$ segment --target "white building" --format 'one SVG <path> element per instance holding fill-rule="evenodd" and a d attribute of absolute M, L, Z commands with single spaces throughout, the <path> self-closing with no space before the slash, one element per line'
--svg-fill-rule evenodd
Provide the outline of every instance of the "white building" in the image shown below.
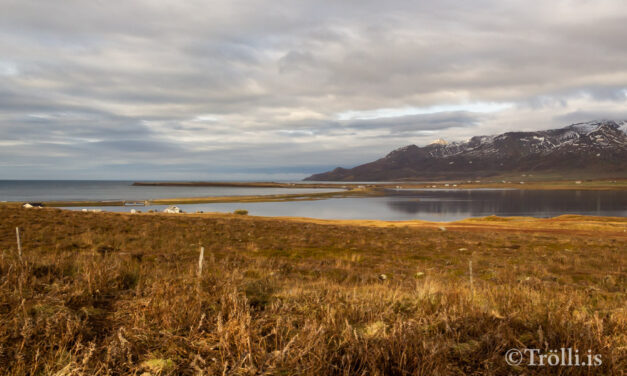
<path fill-rule="evenodd" d="M 165 213 L 173 213 L 175 214 L 182 213 L 181 209 L 176 206 L 174 206 L 172 205 L 162 211 Z"/>

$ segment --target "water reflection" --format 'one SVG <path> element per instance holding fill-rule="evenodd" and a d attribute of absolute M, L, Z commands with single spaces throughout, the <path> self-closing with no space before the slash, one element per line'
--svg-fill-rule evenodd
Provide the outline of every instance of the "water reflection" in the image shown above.
<path fill-rule="evenodd" d="M 492 215 L 548 217 L 557 215 L 566 214 L 609 215 L 625 216 L 627 209 L 627 193 L 619 191 L 587 191 L 547 190 L 432 190 L 428 191 L 407 191 L 395 194 L 386 202 L 390 209 L 410 214 L 429 213 L 450 214 L 456 216 L 464 214 L 468 217 Z"/>
<path fill-rule="evenodd" d="M 293 216 L 332 219 L 426 220 L 433 221 L 452 221 L 472 217 L 493 215 L 504 216 L 518 216 L 551 217 L 567 214 L 575 214 L 605 216 L 620 216 L 627 217 L 627 191 L 580 191 L 514 190 L 421 190 L 402 193 L 384 197 L 362 198 L 343 198 L 313 201 L 232 203 L 177 205 L 186 212 L 202 211 L 207 212 L 232 212 L 237 209 L 247 209 L 251 215 L 270 216 Z M 111 211 L 129 211 L 129 208 L 119 207 L 102 208 Z M 145 211 L 150 209 L 160 211 L 166 206 L 153 206 L 140 209 Z"/>

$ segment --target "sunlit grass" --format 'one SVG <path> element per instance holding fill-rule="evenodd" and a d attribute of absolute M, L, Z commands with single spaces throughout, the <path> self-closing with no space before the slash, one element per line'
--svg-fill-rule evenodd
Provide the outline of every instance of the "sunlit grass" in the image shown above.
<path fill-rule="evenodd" d="M 618 374 L 627 367 L 626 256 L 627 220 L 618 218 L 567 217 L 551 220 L 489 218 L 448 224 L 443 232 L 440 224 L 271 219 L 237 215 L 139 215 L 0 208 L 0 345 L 0 367 L 6 375 L 33 375 L 180 374 L 438 375 L 473 374 L 580 374 L 590 369 L 515 369 L 504 363 L 503 354 L 512 347 L 590 349 L 603 356 L 603 366 L 592 371 L 601 374 Z M 15 227 L 20 227 L 25 258 L 20 262 L 15 252 Z M 205 248 L 202 278 L 197 277 L 199 245 Z M 468 260 L 473 262 L 473 290 L 469 285 Z"/>

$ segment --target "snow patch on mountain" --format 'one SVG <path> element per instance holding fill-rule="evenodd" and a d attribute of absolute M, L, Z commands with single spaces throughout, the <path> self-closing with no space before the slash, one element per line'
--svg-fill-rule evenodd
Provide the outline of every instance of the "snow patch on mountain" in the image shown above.
<path fill-rule="evenodd" d="M 382 159 L 344 171 L 319 174 L 312 176 L 312 180 L 355 179 L 393 179 L 432 176 L 457 177 L 475 174 L 494 174 L 521 170 L 554 171 L 567 171 L 576 172 L 586 170 L 621 175 L 627 171 L 627 120 L 616 121 L 602 120 L 570 125 L 562 128 L 531 132 L 508 132 L 503 134 L 488 136 L 475 136 L 466 141 L 446 143 L 441 141 L 422 147 L 410 145 L 395 150 Z"/>
<path fill-rule="evenodd" d="M 438 138 L 438 139 L 431 142 L 431 144 L 443 145 L 447 145 L 448 143 L 448 142 L 441 138 Z"/>
<path fill-rule="evenodd" d="M 598 130 L 605 122 L 603 121 L 593 121 L 589 122 L 581 123 L 574 124 L 568 127 L 566 127 L 572 129 L 578 133 L 583 134 L 588 134 Z"/>

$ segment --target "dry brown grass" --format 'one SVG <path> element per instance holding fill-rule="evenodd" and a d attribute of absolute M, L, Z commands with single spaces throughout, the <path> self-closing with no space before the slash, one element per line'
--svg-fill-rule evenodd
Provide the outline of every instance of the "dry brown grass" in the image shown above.
<path fill-rule="evenodd" d="M 216 375 L 398 375 L 619 374 L 627 367 L 626 258 L 627 220 L 566 217 L 548 221 L 491 219 L 442 225 L 363 223 L 267 219 L 235 215 L 181 216 L 73 212 L 50 209 L 26 210 L 3 206 L 0 211 L 0 374 L 12 375 L 118 375 L 123 374 Z M 503 353 L 513 347 L 548 349 L 570 347 L 602 354 L 603 366 L 596 368 L 567 367 L 513 368 L 504 363 Z M 205 246 L 205 262 L 201 280 L 197 280 L 198 244 Z M 20 226 L 25 259 L 17 259 L 14 233 Z M 468 261 L 473 260 L 474 292 L 469 289 Z"/>

